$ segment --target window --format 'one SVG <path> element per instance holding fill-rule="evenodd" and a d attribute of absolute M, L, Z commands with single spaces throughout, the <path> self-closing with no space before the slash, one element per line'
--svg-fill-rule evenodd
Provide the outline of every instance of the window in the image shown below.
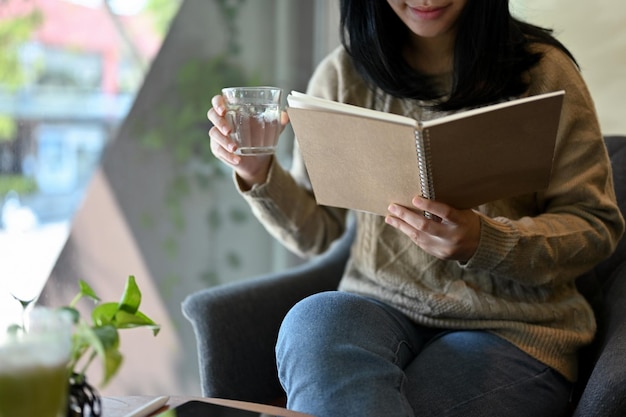
<path fill-rule="evenodd" d="M 173 394 L 200 394 L 193 331 L 180 312 L 180 304 L 185 295 L 198 289 L 276 269 L 295 262 L 256 221 L 232 184 L 231 171 L 208 153 L 206 113 L 211 96 L 225 86 L 243 83 L 275 85 L 286 89 L 304 90 L 316 62 L 337 43 L 336 0 L 198 0 L 179 3 L 175 0 L 148 0 L 136 15 L 119 7 L 142 2 L 121 1 L 0 0 L 0 24 L 34 9 L 42 15 L 25 21 L 33 26 L 30 34 L 15 45 L 11 62 L 26 61 L 13 83 L 0 86 L 0 116 L 14 124 L 0 123 L 5 138 L 0 145 L 0 166 L 8 168 L 0 176 L 10 191 L 1 192 L 8 221 L 0 230 L 0 282 L 15 292 L 19 290 L 15 284 L 30 283 L 17 295 L 26 301 L 38 293 L 48 306 L 66 303 L 76 293 L 77 279 L 86 279 L 103 299 L 116 298 L 129 273 L 135 275 L 144 295 L 141 308 L 163 326 L 156 342 L 149 332 L 131 335 L 133 343 L 123 342 L 124 366 L 102 395 L 166 392 Z M 288 163 L 292 138 L 287 131 L 281 139 L 280 157 Z M 166 10 L 177 13 L 164 42 L 158 28 L 168 21 Z M 0 302 L 0 321 L 8 304 L 20 306 L 8 296 Z M 0 72 L 9 67 L 4 59 L 0 50 Z M 65 43 L 52 40 L 61 33 L 67 37 Z M 31 9 L 17 8 L 16 4 L 31 4 Z M 11 263 L 4 262 L 4 256 L 13 258 Z"/>
<path fill-rule="evenodd" d="M 0 329 L 20 314 L 20 306 L 11 296 L 27 301 L 37 297 L 47 279 L 68 236 L 72 219 L 84 196 L 85 191 L 104 150 L 131 107 L 135 95 L 141 86 L 149 64 L 156 55 L 164 36 L 154 22 L 171 20 L 176 8 L 170 6 L 169 15 L 154 15 L 147 0 L 128 0 L 104 2 L 100 0 L 64 0 L 48 1 L 26 0 L 0 0 L 0 101 L 0 259 Z M 170 0 L 171 6 L 176 6 L 181 2 Z"/>

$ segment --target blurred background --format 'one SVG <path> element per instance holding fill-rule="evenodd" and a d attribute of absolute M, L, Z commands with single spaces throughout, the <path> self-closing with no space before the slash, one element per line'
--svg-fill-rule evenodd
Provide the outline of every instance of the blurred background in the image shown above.
<path fill-rule="evenodd" d="M 209 154 L 206 113 L 212 96 L 228 85 L 276 85 L 286 90 L 305 90 L 309 76 L 321 58 L 338 44 L 338 0 L 0 0 L 0 329 L 19 319 L 22 307 L 18 299 L 56 306 L 67 304 L 78 291 L 78 279 L 86 280 L 105 301 L 117 301 L 128 275 L 134 274 L 143 293 L 142 310 L 164 327 L 156 339 L 147 329 L 121 333 L 125 361 L 119 374 L 107 387 L 98 387 L 103 395 L 167 394 L 200 394 L 194 334 L 180 312 L 180 303 L 191 291 L 285 268 L 301 261 L 285 251 L 259 226 L 233 188 L 232 173 Z M 626 133 L 621 100 L 626 94 L 623 77 L 626 55 L 626 6 L 618 0 L 597 0 L 591 10 L 564 0 L 512 0 L 516 15 L 552 29 L 577 57 L 594 96 L 605 133 Z M 278 159 L 288 167 L 293 137 L 289 129 L 281 137 Z M 94 365 L 90 381 L 97 385 L 101 377 Z"/>

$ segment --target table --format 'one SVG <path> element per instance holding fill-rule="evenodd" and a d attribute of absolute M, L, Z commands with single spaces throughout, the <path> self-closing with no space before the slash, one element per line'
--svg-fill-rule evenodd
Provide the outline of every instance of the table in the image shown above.
<path fill-rule="evenodd" d="M 264 415 L 282 417 L 313 417 L 306 414 L 300 413 L 282 408 L 266 405 L 225 399 L 183 396 L 171 396 L 167 402 L 166 406 L 151 415 L 157 414 L 166 410 L 177 406 L 187 401 L 196 400 L 222 405 L 254 411 Z M 102 397 L 103 417 L 123 417 L 127 414 L 156 398 L 156 396 L 123 396 L 119 397 Z"/>

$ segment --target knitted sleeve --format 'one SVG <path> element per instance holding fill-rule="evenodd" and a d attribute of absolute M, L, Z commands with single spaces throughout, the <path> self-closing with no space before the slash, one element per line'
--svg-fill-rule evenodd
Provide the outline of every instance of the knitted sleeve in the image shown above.
<path fill-rule="evenodd" d="M 235 183 L 240 193 L 251 207 L 253 213 L 271 235 L 278 239 L 283 245 L 296 254 L 305 257 L 309 257 L 324 252 L 334 240 L 341 236 L 345 228 L 346 210 L 317 205 L 296 142 L 291 170 L 287 170 L 274 159 L 266 183 L 254 187 L 248 191 L 243 190 L 235 175 Z M 324 91 L 326 95 L 336 97 L 335 89 L 341 68 L 336 52 L 327 57 L 318 67 L 310 84 L 309 91 Z"/>

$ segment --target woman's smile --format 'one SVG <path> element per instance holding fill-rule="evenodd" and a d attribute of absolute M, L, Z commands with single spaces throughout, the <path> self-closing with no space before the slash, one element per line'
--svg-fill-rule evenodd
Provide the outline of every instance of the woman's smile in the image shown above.
<path fill-rule="evenodd" d="M 457 21 L 468 0 L 453 0 L 425 1 L 387 0 L 389 5 L 400 19 L 415 35 L 425 38 L 435 38 L 442 35 L 454 37 L 454 30 Z"/>
<path fill-rule="evenodd" d="M 441 17 L 445 12 L 448 6 L 435 7 L 431 6 L 419 6 L 413 7 L 409 6 L 411 13 L 417 18 L 423 20 L 435 20 Z"/>

